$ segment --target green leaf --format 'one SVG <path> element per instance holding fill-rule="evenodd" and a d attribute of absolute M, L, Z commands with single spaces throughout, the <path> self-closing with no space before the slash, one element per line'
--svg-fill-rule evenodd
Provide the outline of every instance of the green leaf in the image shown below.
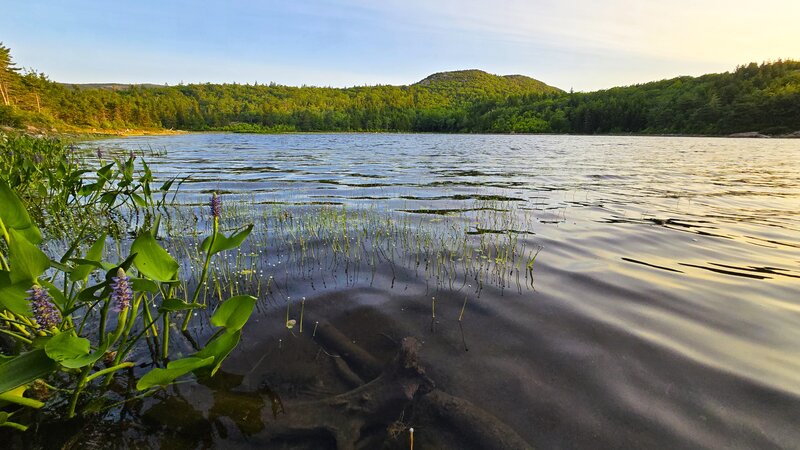
<path fill-rule="evenodd" d="M 253 228 L 253 223 L 240 229 L 233 233 L 228 237 L 221 233 L 218 234 L 214 242 L 213 250 L 211 248 L 211 254 L 215 254 L 227 250 L 235 249 L 241 245 L 251 232 Z M 209 236 L 202 242 L 202 250 L 208 253 L 212 237 Z"/>
<path fill-rule="evenodd" d="M 85 260 L 99 264 L 102 257 L 106 239 L 106 234 L 103 232 L 93 244 L 87 252 L 85 256 Z M 70 280 L 73 281 L 85 280 L 94 269 L 98 267 L 94 264 L 83 264 L 73 269 L 70 275 Z"/>
<path fill-rule="evenodd" d="M 30 383 L 49 374 L 57 369 L 57 363 L 48 357 L 43 349 L 37 349 L 20 355 L 0 365 L 0 392 L 7 392 L 19 387 Z"/>
<path fill-rule="evenodd" d="M 109 281 L 104 281 L 104 282 L 84 288 L 77 296 L 78 299 L 82 301 L 93 301 L 99 299 L 95 294 L 98 290 L 109 287 Z"/>
<path fill-rule="evenodd" d="M 159 190 L 163 192 L 168 192 L 171 187 L 176 179 L 177 178 L 172 178 L 163 183 Z"/>
<path fill-rule="evenodd" d="M 141 207 L 145 207 L 147 206 L 147 202 L 139 195 L 133 192 L 132 191 L 129 195 L 134 201 L 137 205 Z"/>
<path fill-rule="evenodd" d="M 66 368 L 81 368 L 93 364 L 103 356 L 107 350 L 108 344 L 97 349 L 94 353 L 90 353 L 90 343 L 87 339 L 76 336 L 70 332 L 62 332 L 52 337 L 45 345 L 44 349 L 48 356 Z"/>
<path fill-rule="evenodd" d="M 201 367 L 209 365 L 213 363 L 215 357 L 211 356 L 206 358 L 192 357 L 185 358 L 168 363 L 167 368 L 155 368 L 143 376 L 137 383 L 136 388 L 140 391 L 146 390 L 155 386 L 166 386 L 172 383 L 175 379 Z"/>
<path fill-rule="evenodd" d="M 109 338 L 105 345 L 98 348 L 95 352 L 60 361 L 59 362 L 63 367 L 70 368 L 80 368 L 92 365 L 104 356 L 111 342 Z"/>
<path fill-rule="evenodd" d="M 29 281 L 31 285 L 44 271 L 50 267 L 50 258 L 45 254 L 36 246 L 30 243 L 24 235 L 16 230 L 12 229 L 8 231 L 12 239 L 9 246 L 9 263 L 11 267 L 11 282 L 16 283 L 22 281 Z"/>
<path fill-rule="evenodd" d="M 110 269 L 110 264 L 107 268 L 103 262 L 80 258 L 71 258 L 68 260 L 81 265 L 90 266 L 93 268 L 106 268 L 106 270 Z"/>
<path fill-rule="evenodd" d="M 73 269 L 73 268 L 60 262 L 53 260 L 50 261 L 50 266 L 55 269 L 62 272 L 67 273 L 71 273 Z"/>
<path fill-rule="evenodd" d="M 42 237 L 40 232 L 31 220 L 23 204 L 19 198 L 4 180 L 0 180 L 0 212 L 0 219 L 8 230 L 16 230 L 26 238 L 30 242 L 37 244 L 42 243 Z"/>
<path fill-rule="evenodd" d="M 252 313 L 256 302 L 256 298 L 248 295 L 242 295 L 229 298 L 222 304 L 213 315 L 211 319 L 211 323 L 216 326 L 221 326 L 226 328 L 230 331 L 240 330 L 248 320 Z"/>
<path fill-rule="evenodd" d="M 159 308 L 159 312 L 171 312 L 182 311 L 200 308 L 205 308 L 205 306 L 198 303 L 192 304 L 176 298 L 168 298 L 163 301 L 161 307 Z"/>
<path fill-rule="evenodd" d="M 76 336 L 70 332 L 62 332 L 52 337 L 47 343 L 44 348 L 47 356 L 56 361 L 61 361 L 80 357 L 89 354 L 90 348 L 90 340 Z"/>
<path fill-rule="evenodd" d="M 27 291 L 31 289 L 32 283 L 25 281 L 14 283 L 11 282 L 10 273 L 5 271 L 0 271 L 0 309 L 9 310 L 15 314 L 29 317 L 32 315 L 29 304 Z"/>
<path fill-rule="evenodd" d="M 229 355 L 239 342 L 241 337 L 241 330 L 227 330 L 226 332 L 218 336 L 209 342 L 201 351 L 197 352 L 194 356 L 203 358 L 213 356 L 214 360 L 213 366 L 209 367 L 204 367 L 195 372 L 201 376 L 213 376 L 220 367 L 225 358 Z"/>
<path fill-rule="evenodd" d="M 152 233 L 149 230 L 142 233 L 132 244 L 131 251 L 137 254 L 134 260 L 134 264 L 141 273 L 151 279 L 161 282 L 172 282 L 176 281 L 179 267 L 178 263 L 158 244 Z"/>
<path fill-rule="evenodd" d="M 97 176 L 99 180 L 110 181 L 113 175 L 113 171 L 114 163 L 110 163 L 105 166 L 101 167 L 97 172 Z"/>
<path fill-rule="evenodd" d="M 116 265 L 104 262 L 102 263 L 105 270 L 107 270 L 106 276 L 106 280 L 110 283 L 113 281 L 113 277 L 116 277 L 118 269 L 121 268 L 126 272 L 129 272 L 131 267 L 134 263 L 137 253 L 133 252 L 124 261 Z"/>
<path fill-rule="evenodd" d="M 78 190 L 78 195 L 85 197 L 93 194 L 94 192 L 95 191 L 100 189 L 100 187 L 98 183 L 88 183 L 84 185 Z"/>
<path fill-rule="evenodd" d="M 143 278 L 131 278 L 132 289 L 137 292 L 144 292 L 157 293 L 160 291 L 159 287 L 157 283 L 151 280 Z"/>

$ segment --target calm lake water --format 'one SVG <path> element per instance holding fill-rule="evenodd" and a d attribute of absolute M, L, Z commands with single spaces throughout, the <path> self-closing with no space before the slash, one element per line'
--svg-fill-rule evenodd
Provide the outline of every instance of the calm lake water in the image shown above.
<path fill-rule="evenodd" d="M 430 279 L 410 273 L 390 282 L 387 267 L 378 268 L 377 281 L 316 284 L 308 276 L 285 284 L 292 297 L 308 296 L 307 310 L 341 318 L 340 325 L 367 348 L 381 349 L 375 335 L 415 336 L 422 341 L 421 359 L 438 388 L 476 404 L 505 423 L 535 447 L 556 448 L 800 448 L 800 140 L 745 140 L 701 138 L 362 134 L 262 135 L 228 134 L 190 134 L 173 136 L 133 137 L 90 144 L 127 150 L 165 149 L 166 155 L 147 157 L 157 177 L 190 176 L 181 188 L 180 203 L 203 204 L 211 191 L 221 192 L 227 206 L 240 200 L 255 209 L 279 206 L 312 213 L 320 205 L 366 208 L 434 226 L 454 223 L 479 239 L 482 233 L 514 234 L 517 245 L 542 249 L 535 262 L 533 286 L 502 289 L 489 283 L 481 290 L 432 288 Z M 259 319 L 247 326 L 241 346 L 225 368 L 238 381 L 220 386 L 180 387 L 189 400 L 172 406 L 156 405 L 167 413 L 192 405 L 200 425 L 201 438 L 151 428 L 149 434 L 167 436 L 157 443 L 178 446 L 257 447 L 268 413 L 249 411 L 265 419 L 251 423 L 209 406 L 210 398 L 269 384 L 278 393 L 305 389 L 297 375 L 281 374 L 280 366 L 293 358 L 313 360 L 319 353 L 292 352 L 295 340 L 277 319 L 287 311 L 284 304 L 265 304 Z M 496 210 L 514 217 L 515 230 L 478 224 L 473 215 Z M 436 330 L 430 326 L 431 296 L 438 296 Z M 465 293 L 470 296 L 460 331 L 457 320 Z M 425 425 L 417 423 L 419 439 L 424 439 Z"/>

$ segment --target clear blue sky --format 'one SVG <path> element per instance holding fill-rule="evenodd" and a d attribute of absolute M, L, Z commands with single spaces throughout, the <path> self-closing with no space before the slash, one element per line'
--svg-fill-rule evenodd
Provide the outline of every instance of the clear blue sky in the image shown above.
<path fill-rule="evenodd" d="M 27 0 L 6 2 L 0 15 L 0 41 L 11 48 L 17 64 L 48 74 L 53 80 L 67 82 L 184 83 L 197 82 L 275 82 L 292 85 L 350 86 L 368 84 L 409 84 L 437 71 L 477 68 L 499 74 L 523 73 L 564 89 L 589 90 L 684 75 L 731 70 L 738 64 L 781 58 L 800 59 L 800 0 L 762 0 L 757 3 L 743 0 L 562 0 L 494 1 L 478 0 L 352 0 L 272 1 L 239 0 L 225 1 L 81 1 Z"/>

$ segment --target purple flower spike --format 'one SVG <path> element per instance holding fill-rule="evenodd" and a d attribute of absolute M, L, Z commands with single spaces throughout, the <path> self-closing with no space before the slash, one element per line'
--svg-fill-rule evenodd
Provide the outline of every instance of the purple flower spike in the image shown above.
<path fill-rule="evenodd" d="M 221 212 L 221 201 L 219 196 L 215 193 L 213 193 L 210 202 L 210 210 L 211 214 L 215 219 L 219 219 Z"/>
<path fill-rule="evenodd" d="M 38 285 L 33 285 L 31 290 L 27 291 L 30 295 L 27 299 L 30 303 L 34 318 L 39 329 L 42 330 L 49 330 L 56 327 L 61 324 L 62 318 L 60 313 L 53 303 L 52 298 L 46 289 Z"/>
<path fill-rule="evenodd" d="M 113 283 L 112 288 L 111 299 L 115 304 L 117 310 L 121 311 L 130 307 L 133 294 L 130 284 L 130 277 L 126 276 L 125 271 L 120 267 L 117 271 L 117 276 L 112 278 Z"/>

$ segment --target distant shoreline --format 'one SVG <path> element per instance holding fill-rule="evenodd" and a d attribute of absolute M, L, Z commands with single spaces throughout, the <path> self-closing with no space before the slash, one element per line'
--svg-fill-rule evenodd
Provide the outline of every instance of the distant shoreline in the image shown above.
<path fill-rule="evenodd" d="M 465 132 L 461 133 L 398 131 L 298 131 L 276 132 L 241 132 L 218 130 L 164 130 L 164 132 L 152 131 L 124 133 L 116 132 L 109 132 L 87 133 L 102 138 L 124 137 L 131 136 L 156 135 L 203 134 L 241 134 L 264 135 L 311 135 L 334 134 L 348 135 L 361 134 L 398 134 L 421 135 L 454 135 L 497 136 L 562 136 L 633 137 L 680 137 L 744 139 L 800 139 L 800 131 L 789 135 L 777 135 L 773 136 L 765 135 L 756 136 L 744 135 L 715 135 L 693 134 L 660 134 L 638 133 L 602 133 L 590 134 L 568 133 L 495 133 L 490 132 L 474 133 Z"/>
<path fill-rule="evenodd" d="M 403 131 L 286 131 L 274 132 L 243 132 L 223 130 L 185 130 L 163 129 L 76 129 L 62 130 L 54 129 L 46 130 L 29 127 L 25 129 L 18 129 L 7 127 L 0 127 L 0 131 L 23 133 L 34 136 L 49 137 L 65 137 L 79 140 L 108 139 L 123 137 L 148 136 L 163 136 L 189 134 L 247 134 L 280 135 L 331 134 L 408 134 L 431 135 L 481 135 L 504 136 L 601 136 L 624 137 L 684 137 L 748 139 L 800 139 L 800 131 L 782 135 L 766 135 L 754 132 L 737 133 L 728 135 L 641 133 L 600 133 L 590 134 L 568 133 L 514 133 L 486 132 L 480 133 L 460 132 L 425 132 Z"/>

